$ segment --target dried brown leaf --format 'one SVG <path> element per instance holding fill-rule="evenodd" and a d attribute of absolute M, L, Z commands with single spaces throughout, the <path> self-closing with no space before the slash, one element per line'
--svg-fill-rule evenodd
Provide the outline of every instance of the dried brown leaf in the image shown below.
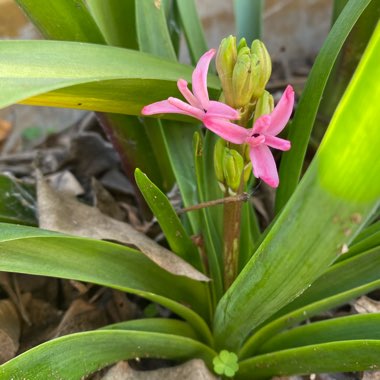
<path fill-rule="evenodd" d="M 131 369 L 127 362 L 120 362 L 111 368 L 101 380 L 163 380 L 161 379 L 170 380 L 217 380 L 218 378 L 213 375 L 208 369 L 202 360 L 198 359 L 195 359 L 178 366 L 150 371 L 138 371 Z"/>
<path fill-rule="evenodd" d="M 356 311 L 360 314 L 371 313 L 379 313 L 380 311 L 380 302 L 372 299 L 366 296 L 362 296 L 353 303 L 353 306 Z"/>
<path fill-rule="evenodd" d="M 93 330 L 100 327 L 105 325 L 107 323 L 104 310 L 102 311 L 96 308 L 96 306 L 89 303 L 80 299 L 76 299 L 78 300 L 73 301 L 69 308 L 66 312 L 57 328 L 56 329 L 53 335 L 53 339 L 54 338 L 72 333 Z"/>
<path fill-rule="evenodd" d="M 7 300 L 1 300 L 0 303 L 0 364 L 1 364 L 13 358 L 15 355 L 19 347 L 19 340 L 20 336 L 21 324 L 15 305 L 11 301 Z"/>
<path fill-rule="evenodd" d="M 101 213 L 98 209 L 91 207 L 79 202 L 75 199 L 56 192 L 40 177 L 37 182 L 38 207 L 39 215 L 39 227 L 46 229 L 74 235 L 102 240 L 109 240 L 119 242 L 137 248 L 155 263 L 164 269 L 176 275 L 182 275 L 198 281 L 210 281 L 205 275 L 198 271 L 185 261 L 136 230 L 130 225 L 111 218 Z"/>

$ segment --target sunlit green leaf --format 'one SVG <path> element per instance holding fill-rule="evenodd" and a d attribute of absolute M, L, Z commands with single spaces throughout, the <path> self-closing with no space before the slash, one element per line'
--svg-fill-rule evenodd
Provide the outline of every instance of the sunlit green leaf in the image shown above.
<path fill-rule="evenodd" d="M 192 69 L 188 66 L 168 61 L 143 53 L 125 49 L 98 45 L 69 42 L 43 41 L 0 41 L 0 56 L 7 58 L 0 61 L 0 77 L 1 83 L 0 108 L 22 101 L 29 104 L 75 108 L 118 113 L 140 115 L 141 110 L 144 105 L 173 96 L 179 95 L 176 85 L 177 80 L 181 77 L 190 81 Z M 215 77 L 209 77 L 209 84 L 211 88 L 218 89 L 218 82 Z M 24 60 L 27 55 L 29 60 Z"/>
<path fill-rule="evenodd" d="M 313 283 L 343 252 L 369 216 L 377 209 L 380 191 L 378 148 L 380 141 L 378 126 L 380 119 L 380 109 L 376 102 L 368 103 L 368 97 L 375 99 L 380 97 L 380 85 L 372 79 L 380 76 L 380 68 L 377 57 L 380 46 L 380 25 L 370 42 L 362 61 L 333 118 L 319 151 L 296 191 L 283 210 L 255 254 L 219 303 L 217 310 L 214 329 L 219 347 L 237 349 L 251 331 L 295 298 Z M 367 138 L 361 138 L 364 130 Z"/>
<path fill-rule="evenodd" d="M 297 108 L 288 137 L 292 142 L 292 149 L 284 153 L 282 159 L 280 169 L 280 186 L 277 192 L 276 201 L 276 207 L 279 211 L 286 203 L 295 190 L 299 180 L 310 135 L 327 80 L 336 59 L 345 40 L 356 22 L 371 0 L 350 0 L 335 23 L 316 60 L 310 74 Z"/>

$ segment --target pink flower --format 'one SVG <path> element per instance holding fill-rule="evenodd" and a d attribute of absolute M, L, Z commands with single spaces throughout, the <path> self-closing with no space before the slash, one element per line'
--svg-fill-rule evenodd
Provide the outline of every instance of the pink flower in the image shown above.
<path fill-rule="evenodd" d="M 204 125 L 209 129 L 226 140 L 236 144 L 248 144 L 250 148 L 250 158 L 252 163 L 254 176 L 261 179 L 272 187 L 276 188 L 279 183 L 279 179 L 274 158 L 269 147 L 285 151 L 291 149 L 291 143 L 287 140 L 276 137 L 285 127 L 292 113 L 294 102 L 294 93 L 293 88 L 289 85 L 271 114 L 262 116 L 256 120 L 251 129 L 247 129 L 220 118 L 206 116 L 203 120 Z"/>
<path fill-rule="evenodd" d="M 207 85 L 207 74 L 210 62 L 215 54 L 215 49 L 211 49 L 201 57 L 192 75 L 192 93 L 188 88 L 188 83 L 183 79 L 178 80 L 177 85 L 179 90 L 188 103 L 176 98 L 171 97 L 166 100 L 161 101 L 145 106 L 141 111 L 143 115 L 149 115 L 165 113 L 172 113 L 188 115 L 203 121 L 206 116 L 213 118 L 215 117 L 223 121 L 235 120 L 240 118 L 239 112 L 233 108 L 221 102 L 209 100 Z M 226 131 L 221 130 L 218 134 L 223 138 Z"/>
<path fill-rule="evenodd" d="M 209 100 L 207 88 L 207 74 L 210 62 L 215 54 L 215 49 L 211 49 L 201 57 L 192 75 L 192 93 L 188 88 L 188 83 L 183 79 L 178 80 L 177 87 L 188 103 L 176 98 L 170 97 L 166 100 L 161 101 L 145 106 L 142 110 L 143 115 L 170 113 L 182 114 L 199 119 L 210 130 L 225 140 L 235 144 L 248 144 L 250 148 L 250 158 L 252 162 L 254 176 L 261 179 L 272 187 L 277 187 L 279 183 L 278 173 L 274 159 L 269 147 L 285 151 L 290 149 L 291 145 L 289 141 L 276 137 L 285 127 L 291 115 L 294 103 L 294 92 L 291 86 L 287 87 L 279 102 L 270 115 L 264 115 L 257 119 L 251 129 L 244 128 L 229 121 L 239 119 L 239 112 L 226 104 L 216 101 Z"/>

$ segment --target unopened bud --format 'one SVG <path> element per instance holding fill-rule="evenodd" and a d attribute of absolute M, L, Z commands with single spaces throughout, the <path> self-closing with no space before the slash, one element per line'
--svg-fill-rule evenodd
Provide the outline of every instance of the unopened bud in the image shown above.
<path fill-rule="evenodd" d="M 237 57 L 236 37 L 230 35 L 222 40 L 217 53 L 216 60 L 216 67 L 222 86 L 223 91 L 227 104 L 232 105 L 232 76 Z"/>
<path fill-rule="evenodd" d="M 244 175 L 243 173 L 244 178 L 244 182 L 247 183 L 249 180 L 252 173 L 252 164 L 253 163 L 249 162 L 245 165 L 244 170 Z"/>
<path fill-rule="evenodd" d="M 255 75 L 255 83 L 252 98 L 255 99 L 259 98 L 261 96 L 270 77 L 272 68 L 271 60 L 268 52 L 263 42 L 259 40 L 253 40 L 251 47 L 251 52 L 255 57 L 254 67 L 253 67 Z"/>
<path fill-rule="evenodd" d="M 254 119 L 255 122 L 260 116 L 264 115 L 268 115 L 273 111 L 274 105 L 274 101 L 273 97 L 268 91 L 264 91 L 263 93 L 257 101 L 255 108 Z"/>
<path fill-rule="evenodd" d="M 223 184 L 224 182 L 224 173 L 223 169 L 224 161 L 224 157 L 226 144 L 225 140 L 219 138 L 215 145 L 214 150 L 214 168 L 216 176 L 218 182 Z"/>
<path fill-rule="evenodd" d="M 226 183 L 232 193 L 236 193 L 240 186 L 241 178 L 244 167 L 244 162 L 243 158 L 237 151 L 233 149 L 229 149 L 225 148 L 224 161 L 224 165 L 223 167 L 224 171 L 224 175 Z"/>
<path fill-rule="evenodd" d="M 247 47 L 248 47 L 247 43 L 245 38 L 243 38 L 245 37 L 241 38 L 238 44 L 237 49 L 238 53 L 242 48 Z"/>
<path fill-rule="evenodd" d="M 254 74 L 252 70 L 252 56 L 248 47 L 244 47 L 239 50 L 237 60 L 233 72 L 232 83 L 234 104 L 235 108 L 239 108 L 244 106 L 250 102 L 254 88 Z"/>

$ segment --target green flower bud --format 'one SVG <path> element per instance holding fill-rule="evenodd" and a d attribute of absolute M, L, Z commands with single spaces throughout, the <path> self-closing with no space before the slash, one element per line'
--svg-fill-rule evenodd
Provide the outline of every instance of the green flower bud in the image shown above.
<path fill-rule="evenodd" d="M 269 114 L 273 111 L 274 105 L 274 101 L 273 97 L 268 91 L 264 91 L 263 93 L 257 101 L 255 108 L 254 121 L 256 121 L 260 116 Z"/>
<path fill-rule="evenodd" d="M 243 158 L 236 150 L 232 149 L 225 148 L 223 169 L 224 171 L 224 177 L 227 185 L 232 193 L 236 193 L 239 188 L 241 180 L 241 176 L 244 168 L 244 162 Z"/>
<path fill-rule="evenodd" d="M 237 108 L 243 107 L 245 105 L 249 102 L 252 95 L 254 80 L 253 82 L 252 70 L 252 66 L 251 55 L 248 48 L 242 48 L 239 53 L 236 64 L 233 71 L 232 83 L 233 93 L 234 106 Z"/>
<path fill-rule="evenodd" d="M 255 82 L 252 98 L 255 99 L 259 98 L 261 96 L 270 77 L 272 68 L 271 59 L 267 50 L 263 42 L 259 40 L 253 40 L 251 47 L 251 53 L 256 57 L 254 62 Z"/>
<path fill-rule="evenodd" d="M 237 51 L 239 52 L 241 48 L 245 47 L 249 47 L 248 46 L 245 38 L 243 38 L 245 37 L 241 38 L 239 42 L 237 47 Z"/>
<path fill-rule="evenodd" d="M 244 175 L 243 173 L 244 178 L 244 182 L 247 183 L 249 180 L 252 173 L 252 164 L 253 163 L 249 162 L 245 165 L 244 170 Z"/>
<path fill-rule="evenodd" d="M 230 36 L 222 40 L 217 53 L 216 60 L 216 67 L 222 86 L 222 87 L 227 104 L 232 105 L 232 76 L 237 57 L 236 37 L 230 35 Z"/>
<path fill-rule="evenodd" d="M 217 179 L 219 183 L 224 184 L 224 173 L 223 169 L 224 161 L 224 157 L 226 144 L 225 140 L 219 138 L 215 145 L 214 150 L 214 168 L 216 176 Z"/>

